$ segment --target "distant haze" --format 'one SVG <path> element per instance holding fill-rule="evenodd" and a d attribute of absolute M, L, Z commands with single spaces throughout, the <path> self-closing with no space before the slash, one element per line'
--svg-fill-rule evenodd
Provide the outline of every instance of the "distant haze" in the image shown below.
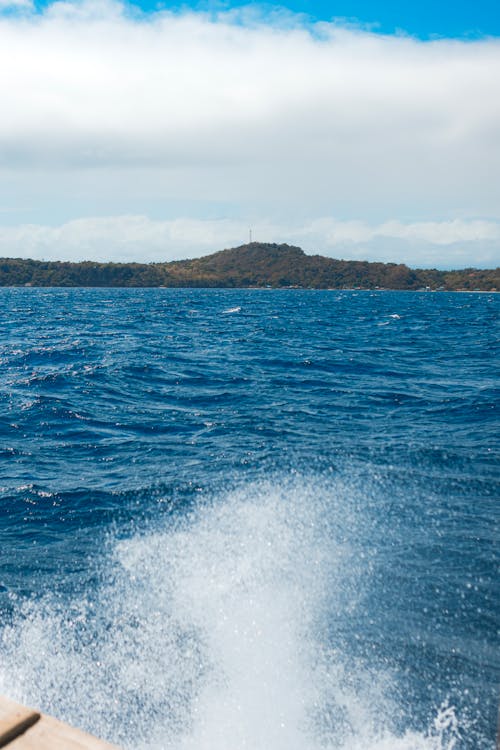
<path fill-rule="evenodd" d="M 257 7 L 211 15 L 193 11 L 135 14 L 117 2 L 52 3 L 42 12 L 35 12 L 28 2 L 7 3 L 0 2 L 0 67 L 9 74 L 0 77 L 0 256 L 77 260 L 159 261 L 199 256 L 248 241 L 251 227 L 254 240 L 298 244 L 307 252 L 341 258 L 403 262 L 414 267 L 494 267 L 500 262 L 500 42 L 497 38 L 422 41 L 406 36 L 386 36 L 358 28 L 308 20 L 288 12 L 263 12 Z"/>

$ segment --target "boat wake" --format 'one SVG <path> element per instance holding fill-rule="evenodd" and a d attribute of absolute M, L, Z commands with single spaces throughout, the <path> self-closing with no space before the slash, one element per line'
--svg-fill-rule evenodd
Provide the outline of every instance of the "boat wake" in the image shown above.
<path fill-rule="evenodd" d="M 398 705 L 392 671 L 372 666 L 347 649 L 351 624 L 361 610 L 374 563 L 364 548 L 366 521 L 354 490 L 337 479 L 333 482 L 293 480 L 257 483 L 219 495 L 184 514 L 122 540 L 113 539 L 103 555 L 95 591 L 69 600 L 54 593 L 24 606 L 22 613 L 1 631 L 0 690 L 129 749 L 216 750 L 448 750 L 460 747 L 460 728 L 452 705 L 438 707 L 428 729 L 411 725 L 411 707 Z"/>

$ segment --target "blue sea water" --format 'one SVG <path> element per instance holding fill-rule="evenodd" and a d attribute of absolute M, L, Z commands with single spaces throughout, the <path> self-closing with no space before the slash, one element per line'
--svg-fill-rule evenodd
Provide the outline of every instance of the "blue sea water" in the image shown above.
<path fill-rule="evenodd" d="M 127 748 L 183 750 L 492 750 L 495 745 L 499 683 L 498 474 L 498 295 L 292 290 L 0 289 L 0 618 L 0 692 L 38 707 Z"/>

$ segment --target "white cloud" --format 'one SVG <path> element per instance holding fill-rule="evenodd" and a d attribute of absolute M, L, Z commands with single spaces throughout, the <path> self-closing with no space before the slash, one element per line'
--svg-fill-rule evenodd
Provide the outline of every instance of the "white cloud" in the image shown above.
<path fill-rule="evenodd" d="M 339 247 L 339 240 L 381 246 L 387 237 L 404 245 L 439 245 L 446 255 L 456 235 L 471 251 L 479 241 L 499 244 L 497 239 L 472 236 L 500 219 L 500 42 L 496 40 L 423 42 L 405 37 L 387 37 L 324 23 L 308 26 L 293 16 L 266 18 L 248 10 L 212 18 L 201 13 L 157 13 L 150 17 L 133 17 L 113 0 L 53 3 L 44 14 L 0 19 L 0 68 L 10 73 L 0 78 L 0 205 L 15 207 L 17 214 L 3 213 L 4 220 L 66 225 L 75 216 L 143 213 L 172 218 L 188 203 L 192 224 L 212 216 L 241 216 L 264 225 L 264 217 L 290 235 L 292 226 L 316 227 L 327 247 Z M 321 227 L 322 217 L 334 215 L 347 221 Z"/>
<path fill-rule="evenodd" d="M 349 242 L 358 244 L 362 242 L 369 242 L 376 239 L 396 239 L 408 241 L 420 241 L 440 246 L 453 244 L 459 242 L 490 241 L 500 241 L 500 223 L 488 221 L 467 221 L 459 220 L 440 222 L 417 222 L 405 224 L 396 220 L 387 221 L 378 225 L 370 225 L 362 221 L 353 221 L 345 222 L 328 219 L 320 219 L 312 222 L 311 229 L 324 236 L 326 241 L 332 246 L 339 245 Z"/>
<path fill-rule="evenodd" d="M 144 216 L 112 216 L 75 220 L 56 227 L 33 225 L 0 228 L 0 257 L 25 257 L 49 260 L 67 260 L 162 261 L 201 256 L 221 249 L 245 243 L 249 237 L 249 226 L 242 221 L 225 219 L 216 220 L 177 219 L 169 221 L 154 221 Z M 388 262 L 405 262 L 411 266 L 452 268 L 472 265 L 467 259 L 473 244 L 474 266 L 491 268 L 499 261 L 495 254 L 500 238 L 500 222 L 444 222 L 403 224 L 397 220 L 370 226 L 364 222 L 345 222 L 325 217 L 306 224 L 292 226 L 264 220 L 252 228 L 254 240 L 285 242 L 301 246 L 307 253 L 352 259 L 382 260 Z"/>
<path fill-rule="evenodd" d="M 0 0 L 0 12 L 5 9 L 12 10 L 17 9 L 28 10 L 32 10 L 34 7 L 32 0 Z"/>

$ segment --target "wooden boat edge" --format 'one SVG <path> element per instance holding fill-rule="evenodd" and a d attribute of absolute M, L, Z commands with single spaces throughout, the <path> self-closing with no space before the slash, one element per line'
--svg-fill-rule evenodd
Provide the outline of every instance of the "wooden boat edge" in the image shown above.
<path fill-rule="evenodd" d="M 0 696 L 0 748 L 12 750 L 119 750 L 117 747 L 82 730 L 73 727 L 49 715 L 18 703 L 4 696 Z"/>

